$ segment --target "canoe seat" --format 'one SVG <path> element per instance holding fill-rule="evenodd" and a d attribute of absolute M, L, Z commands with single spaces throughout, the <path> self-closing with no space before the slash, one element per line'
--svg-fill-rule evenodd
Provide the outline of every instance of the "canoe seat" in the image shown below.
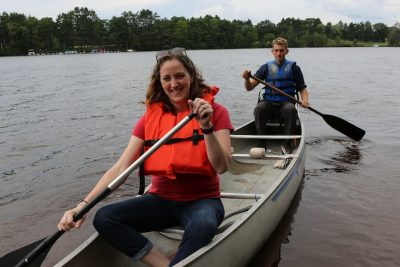
<path fill-rule="evenodd" d="M 266 124 L 267 127 L 280 127 L 284 125 L 283 122 L 278 121 L 280 120 L 274 120 L 272 121 L 268 121 Z"/>
<path fill-rule="evenodd" d="M 283 119 L 277 118 L 269 118 L 267 121 L 265 127 L 266 125 L 267 130 L 278 131 L 283 131 L 285 125 Z M 296 127 L 300 127 L 300 123 L 298 119 L 296 121 Z"/>

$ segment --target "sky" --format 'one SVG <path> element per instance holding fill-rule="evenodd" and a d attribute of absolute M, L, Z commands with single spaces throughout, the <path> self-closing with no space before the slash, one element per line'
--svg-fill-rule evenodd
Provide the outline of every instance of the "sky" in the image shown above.
<path fill-rule="evenodd" d="M 120 16 L 123 11 L 131 11 L 135 13 L 143 9 L 148 9 L 156 13 L 162 18 L 170 18 L 174 16 L 180 16 L 188 18 L 194 17 L 196 18 L 207 15 L 218 15 L 221 19 L 234 20 L 251 20 L 254 25 L 267 19 L 274 23 L 280 22 L 282 18 L 293 18 L 297 19 L 318 18 L 325 24 L 329 22 L 335 24 L 340 21 L 347 23 L 353 22 L 357 23 L 369 21 L 373 24 L 382 23 L 392 27 L 396 22 L 400 22 L 400 0 L 0 0 L 0 12 L 15 12 L 38 18 L 49 17 L 56 18 L 59 14 L 69 12 L 75 7 L 85 7 L 95 11 L 100 19 L 109 19 L 115 16 Z"/>

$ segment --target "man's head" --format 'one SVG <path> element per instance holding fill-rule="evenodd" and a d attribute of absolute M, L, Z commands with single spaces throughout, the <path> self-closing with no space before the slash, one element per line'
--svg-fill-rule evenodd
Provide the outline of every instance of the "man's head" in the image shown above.
<path fill-rule="evenodd" d="M 276 62 L 279 64 L 281 64 L 284 62 L 285 58 L 289 51 L 288 48 L 288 43 L 286 39 L 282 38 L 279 37 L 272 41 L 272 50 L 271 50 Z"/>

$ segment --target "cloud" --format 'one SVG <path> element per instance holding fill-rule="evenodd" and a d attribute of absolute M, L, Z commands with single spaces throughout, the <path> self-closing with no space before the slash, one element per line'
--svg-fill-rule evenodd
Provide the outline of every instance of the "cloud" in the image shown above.
<path fill-rule="evenodd" d="M 170 0 L 116 0 L 112 1 L 108 0 L 22 0 L 16 1 L 0 0 L 0 5 L 1 11 L 22 13 L 26 15 L 31 15 L 39 18 L 48 17 L 56 18 L 59 14 L 68 12 L 72 10 L 76 7 L 86 7 L 89 9 L 94 10 L 99 17 L 103 19 L 107 19 L 113 16 L 119 16 L 122 12 L 131 10 L 136 12 L 142 9 L 149 9 L 151 10 L 156 7 L 170 2 Z"/>
<path fill-rule="evenodd" d="M 331 22 L 335 24 L 339 21 L 355 23 L 369 21 L 373 23 L 381 22 L 391 26 L 400 19 L 400 0 L 366 0 L 362 1 L 356 0 L 281 0 L 277 1 L 267 0 L 156 0 L 33 0 L 0 0 L 0 11 L 16 12 L 37 17 L 56 17 L 60 14 L 70 11 L 75 7 L 86 7 L 95 11 L 100 18 L 105 19 L 120 15 L 124 11 L 136 12 L 144 9 L 148 9 L 163 17 L 182 16 L 188 18 L 209 15 L 217 15 L 222 19 L 235 20 L 233 19 L 244 20 L 250 19 L 254 24 L 267 19 L 275 23 L 280 22 L 282 18 L 320 18 L 323 23 Z"/>
<path fill-rule="evenodd" d="M 398 10 L 399 4 L 394 0 L 367 0 L 363 1 L 351 0 L 299 0 L 295 1 L 291 0 L 269 1 L 255 0 L 227 0 L 213 1 L 205 0 L 200 2 L 196 1 L 192 4 L 192 8 L 184 4 L 179 8 L 175 9 L 175 12 L 181 12 L 181 15 L 187 17 L 182 10 L 186 10 L 191 16 L 198 17 L 208 15 L 217 15 L 221 18 L 231 20 L 236 19 L 245 20 L 250 19 L 255 24 L 261 21 L 269 20 L 275 23 L 280 22 L 282 18 L 297 18 L 301 19 L 312 18 L 320 18 L 323 23 L 331 22 L 336 23 L 340 21 L 347 22 L 360 22 L 364 21 L 381 22 L 394 21 L 397 14 L 393 16 L 387 15 L 391 13 L 394 7 Z"/>

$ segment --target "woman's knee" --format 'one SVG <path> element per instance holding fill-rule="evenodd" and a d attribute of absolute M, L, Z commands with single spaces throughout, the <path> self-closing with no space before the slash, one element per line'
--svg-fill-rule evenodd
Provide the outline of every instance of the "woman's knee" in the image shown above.
<path fill-rule="evenodd" d="M 218 222 L 213 216 L 203 216 L 197 218 L 187 225 L 185 231 L 190 231 L 191 235 L 195 235 L 202 239 L 206 240 L 206 242 L 209 242 L 215 235 L 217 231 L 219 223 Z"/>
<path fill-rule="evenodd" d="M 98 232 L 102 232 L 103 229 L 107 229 L 107 227 L 110 221 L 109 219 L 111 215 L 110 214 L 110 209 L 107 208 L 107 206 L 100 208 L 96 213 L 93 220 L 93 224 L 95 228 Z"/>

